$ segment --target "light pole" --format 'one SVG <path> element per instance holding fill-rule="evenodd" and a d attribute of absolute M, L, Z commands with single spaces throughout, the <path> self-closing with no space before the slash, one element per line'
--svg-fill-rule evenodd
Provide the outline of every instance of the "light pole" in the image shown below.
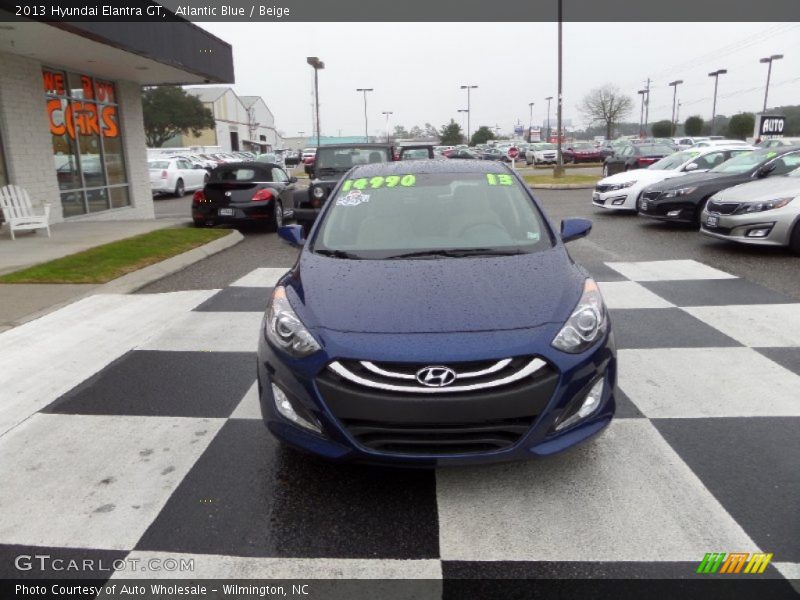
<path fill-rule="evenodd" d="M 767 76 L 765 92 L 763 109 L 762 113 L 766 113 L 767 107 L 767 103 L 768 95 L 772 64 L 773 60 L 779 60 L 783 58 L 783 55 L 778 54 L 776 55 L 771 55 L 770 57 L 762 58 L 760 59 L 760 63 L 768 63 L 768 72 Z"/>
<path fill-rule="evenodd" d="M 479 87 L 476 85 L 461 85 L 459 89 L 466 89 L 467 91 L 468 102 L 467 105 L 467 143 L 469 144 L 470 136 L 471 122 L 470 124 L 471 111 L 471 106 L 470 93 L 471 89 L 475 89 Z"/>
<path fill-rule="evenodd" d="M 673 103 L 672 107 L 671 130 L 671 135 L 674 136 L 676 128 L 676 114 L 675 116 L 677 93 L 677 86 L 683 83 L 683 80 L 676 80 L 668 84 L 673 87 Z"/>
<path fill-rule="evenodd" d="M 364 105 L 365 127 L 365 139 L 366 143 L 369 143 L 368 126 L 367 103 L 367 92 L 375 91 L 371 88 L 357 88 L 356 92 L 362 92 L 364 99 Z"/>
<path fill-rule="evenodd" d="M 320 61 L 318 57 L 307 57 L 307 62 L 314 70 L 314 85 L 315 107 L 315 125 L 317 141 L 317 147 L 320 147 L 320 122 L 319 107 L 318 84 L 318 71 L 325 68 L 324 62 Z"/>
<path fill-rule="evenodd" d="M 650 87 L 651 81 L 648 77 L 645 91 L 646 89 L 646 94 L 644 99 L 645 103 L 644 124 L 644 137 L 647 137 L 647 128 L 649 121 L 649 111 L 650 91 Z"/>
<path fill-rule="evenodd" d="M 645 96 L 647 93 L 647 89 L 642 89 L 637 92 L 642 98 L 641 103 L 640 117 L 639 128 L 639 137 L 641 138 L 645 137 L 643 129 L 644 117 L 644 108 Z"/>
<path fill-rule="evenodd" d="M 550 118 L 550 103 L 553 98 L 552 96 L 545 98 L 548 104 L 547 113 L 547 137 L 546 141 L 549 142 L 550 140 L 551 135 Z"/>
<path fill-rule="evenodd" d="M 461 113 L 467 113 L 467 117 L 469 113 L 469 110 L 467 109 L 458 109 L 458 112 Z M 469 146 L 470 141 L 468 137 L 467 139 L 467 143 Z"/>
<path fill-rule="evenodd" d="M 530 111 L 529 118 L 529 124 L 528 131 L 527 140 L 530 144 L 531 140 L 532 118 L 533 107 L 535 103 L 530 101 L 529 106 Z"/>
<path fill-rule="evenodd" d="M 558 79 L 557 102 L 557 162 L 553 172 L 554 178 L 559 178 L 564 176 L 564 171 L 562 151 L 562 107 L 563 101 L 562 90 L 563 42 L 562 36 L 563 22 L 563 4 L 562 0 L 558 0 L 558 11 L 557 15 L 558 21 Z"/>
<path fill-rule="evenodd" d="M 718 81 L 719 75 L 728 73 L 726 69 L 719 69 L 715 71 L 708 74 L 709 77 L 714 77 L 715 79 L 714 91 L 712 111 L 711 128 L 711 134 L 715 134 L 715 127 L 716 105 L 718 86 Z"/>
<path fill-rule="evenodd" d="M 391 111 L 382 111 L 382 114 L 385 115 L 386 119 L 386 128 L 387 142 L 388 144 L 390 140 L 389 123 L 389 116 L 393 114 L 393 112 Z"/>

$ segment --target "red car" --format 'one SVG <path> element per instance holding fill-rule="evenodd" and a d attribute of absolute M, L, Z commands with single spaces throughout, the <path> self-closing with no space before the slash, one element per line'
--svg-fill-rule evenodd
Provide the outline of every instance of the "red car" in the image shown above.
<path fill-rule="evenodd" d="M 602 162 L 604 158 L 601 148 L 590 142 L 576 142 L 568 145 L 563 151 L 563 159 L 565 163 L 592 162 Z"/>

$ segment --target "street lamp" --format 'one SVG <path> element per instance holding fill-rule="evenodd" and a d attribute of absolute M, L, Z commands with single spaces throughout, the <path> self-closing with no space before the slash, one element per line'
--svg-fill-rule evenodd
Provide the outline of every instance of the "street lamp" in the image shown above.
<path fill-rule="evenodd" d="M 545 98 L 548 104 L 547 113 L 547 140 L 545 141 L 549 142 L 550 140 L 551 135 L 550 118 L 550 103 L 553 98 L 552 96 Z"/>
<path fill-rule="evenodd" d="M 770 57 L 762 58 L 760 59 L 760 63 L 767 63 L 769 64 L 767 77 L 766 84 L 764 100 L 763 111 L 761 111 L 765 113 L 767 109 L 767 102 L 769 87 L 771 73 L 772 63 L 775 60 L 779 60 L 783 58 L 783 55 L 778 54 L 776 55 L 771 55 Z"/>
<path fill-rule="evenodd" d="M 459 89 L 466 89 L 467 91 L 468 102 L 467 105 L 467 142 L 469 145 L 470 135 L 470 126 L 471 108 L 470 93 L 471 89 L 475 89 L 479 87 L 476 85 L 461 85 Z"/>
<path fill-rule="evenodd" d="M 563 39 L 562 35 L 563 23 L 563 4 L 562 0 L 558 0 L 557 19 L 558 17 L 558 78 L 557 101 L 557 163 L 554 169 L 553 174 L 556 178 L 564 176 L 564 171 L 562 149 L 562 109 L 563 99 L 562 92 L 563 88 L 562 83 L 563 51 Z"/>
<path fill-rule="evenodd" d="M 320 122 L 319 107 L 318 84 L 318 71 L 325 68 L 324 62 L 320 61 L 318 57 L 307 57 L 307 62 L 314 70 L 314 86 L 315 108 L 315 125 L 317 141 L 317 147 L 320 147 Z"/>
<path fill-rule="evenodd" d="M 719 69 L 715 71 L 708 74 L 709 77 L 714 77 L 715 81 L 713 101 L 712 111 L 711 128 L 711 133 L 714 134 L 715 132 L 715 127 L 716 105 L 718 86 L 718 81 L 719 75 L 728 73 L 726 69 Z"/>
<path fill-rule="evenodd" d="M 683 83 L 683 80 L 676 80 L 668 84 L 673 87 L 673 103 L 672 107 L 671 128 L 671 135 L 674 137 L 676 128 L 676 117 L 675 113 L 676 107 L 676 102 L 677 86 Z"/>
<path fill-rule="evenodd" d="M 362 92 L 364 99 L 364 105 L 365 127 L 365 139 L 366 143 L 369 143 L 368 127 L 367 104 L 367 92 L 371 92 L 374 91 L 373 88 L 357 88 L 356 92 Z"/>
<path fill-rule="evenodd" d="M 530 111 L 529 118 L 529 126 L 528 131 L 527 140 L 530 144 L 531 140 L 532 118 L 533 107 L 535 103 L 530 101 L 529 106 Z"/>
<path fill-rule="evenodd" d="M 385 115 L 386 119 L 386 128 L 387 142 L 388 144 L 390 140 L 389 125 L 389 116 L 393 114 L 393 112 L 391 111 L 382 111 L 382 114 Z"/>
<path fill-rule="evenodd" d="M 647 89 L 642 89 L 637 92 L 642 98 L 641 103 L 640 117 L 639 128 L 639 137 L 641 138 L 645 137 L 645 132 L 643 131 L 644 115 L 644 110 L 645 96 L 647 93 Z"/>
<path fill-rule="evenodd" d="M 469 110 L 467 109 L 458 109 L 457 112 L 462 113 L 467 113 L 468 116 Z M 470 141 L 468 137 L 467 139 L 467 143 L 469 146 Z"/>

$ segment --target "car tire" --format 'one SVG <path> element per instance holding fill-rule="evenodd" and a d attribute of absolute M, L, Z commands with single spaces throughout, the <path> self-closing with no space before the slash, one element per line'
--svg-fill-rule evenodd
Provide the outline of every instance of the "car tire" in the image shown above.
<path fill-rule="evenodd" d="M 267 227 L 268 232 L 276 232 L 279 227 L 283 226 L 284 222 L 282 201 L 278 200 L 274 204 L 272 218 L 269 223 Z"/>
<path fill-rule="evenodd" d="M 800 219 L 795 224 L 790 238 L 789 245 L 790 250 L 797 255 L 800 255 Z"/>
<path fill-rule="evenodd" d="M 307 238 L 310 231 L 310 230 L 313 225 L 313 221 L 301 220 L 297 220 L 297 224 L 301 226 L 303 229 L 303 236 Z"/>
<path fill-rule="evenodd" d="M 182 179 L 178 179 L 174 192 L 175 197 L 183 197 L 185 194 L 185 187 L 184 183 Z"/>
<path fill-rule="evenodd" d="M 701 224 L 701 220 L 702 214 L 708 202 L 708 198 L 703 198 L 698 204 L 695 210 L 693 221 L 693 225 L 699 229 Z"/>

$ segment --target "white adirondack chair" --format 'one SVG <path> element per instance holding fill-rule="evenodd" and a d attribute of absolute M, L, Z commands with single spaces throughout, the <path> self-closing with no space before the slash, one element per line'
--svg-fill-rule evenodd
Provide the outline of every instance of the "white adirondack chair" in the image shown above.
<path fill-rule="evenodd" d="M 48 237 L 50 237 L 50 229 L 49 225 L 50 203 L 44 203 L 43 215 L 34 214 L 29 195 L 25 189 L 14 185 L 8 185 L 0 189 L 0 208 L 9 227 L 11 239 L 15 239 L 15 230 L 27 230 L 46 229 Z"/>

